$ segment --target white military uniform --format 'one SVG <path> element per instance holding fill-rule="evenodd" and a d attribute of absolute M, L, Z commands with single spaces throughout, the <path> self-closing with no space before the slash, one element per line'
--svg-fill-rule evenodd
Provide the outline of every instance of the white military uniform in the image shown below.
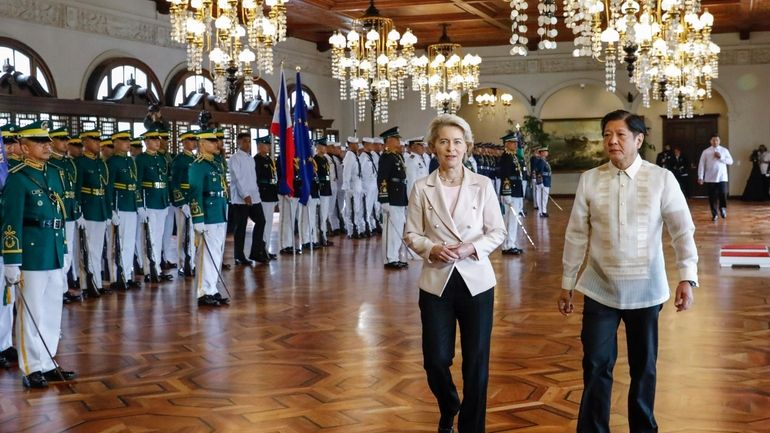
<path fill-rule="evenodd" d="M 420 155 L 416 153 L 404 153 L 407 178 L 407 192 L 408 196 L 411 195 L 411 191 L 413 186 L 416 181 L 428 175 L 429 173 L 428 168 L 429 160 L 425 157 L 428 155 L 424 154 Z"/>
<path fill-rule="evenodd" d="M 328 199 L 328 206 L 327 210 L 329 224 L 332 230 L 338 230 L 340 227 L 340 220 L 337 211 L 338 207 L 338 197 L 342 178 L 341 165 L 338 167 L 336 160 L 338 159 L 327 153 L 325 156 L 329 164 L 329 174 L 330 178 L 332 195 Z M 338 146 L 338 143 L 332 143 L 328 146 Z"/>
<path fill-rule="evenodd" d="M 348 151 L 343 160 L 343 178 L 341 187 L 344 194 L 346 203 L 344 216 L 346 228 L 349 236 L 354 234 L 354 226 L 360 234 L 365 230 L 365 226 L 363 214 L 363 190 L 361 157 L 352 151 Z M 349 137 L 349 142 L 357 142 L 357 138 L 353 141 Z"/>
<path fill-rule="evenodd" d="M 364 208 L 366 228 L 373 230 L 376 226 L 375 205 L 378 201 L 377 173 L 378 167 L 373 156 L 374 152 L 363 151 L 359 156 L 361 164 L 362 184 L 364 199 Z"/>

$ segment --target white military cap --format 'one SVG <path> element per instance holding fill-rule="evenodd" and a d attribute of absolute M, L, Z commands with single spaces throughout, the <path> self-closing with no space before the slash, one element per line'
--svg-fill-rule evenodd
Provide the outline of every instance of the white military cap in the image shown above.
<path fill-rule="evenodd" d="M 371 142 L 377 144 L 384 144 L 384 140 L 380 137 L 374 137 Z"/>
<path fill-rule="evenodd" d="M 355 136 L 350 136 L 347 138 L 347 142 L 350 143 L 357 143 L 359 142 L 359 138 Z"/>

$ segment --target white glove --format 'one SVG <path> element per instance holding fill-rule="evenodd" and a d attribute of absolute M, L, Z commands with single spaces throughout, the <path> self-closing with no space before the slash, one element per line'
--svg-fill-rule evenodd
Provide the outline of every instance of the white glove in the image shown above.
<path fill-rule="evenodd" d="M 63 265 L 63 269 L 65 273 L 68 271 L 71 263 L 71 253 L 66 253 L 65 255 L 64 253 Z"/>
<path fill-rule="evenodd" d="M 5 280 L 8 285 L 13 285 L 19 282 L 21 274 L 20 273 L 20 265 L 5 265 L 4 268 Z"/>
<path fill-rule="evenodd" d="M 119 215 L 117 211 L 113 211 L 112 214 L 112 220 L 111 218 L 112 225 L 117 226 L 120 224 L 120 219 Z"/>
<path fill-rule="evenodd" d="M 181 207 L 181 210 L 184 216 L 188 218 L 192 217 L 191 216 L 191 213 L 189 205 L 185 204 Z"/>
<path fill-rule="evenodd" d="M 78 228 L 83 227 L 85 227 L 85 220 L 83 215 L 82 215 L 76 220 L 76 224 Z"/>
<path fill-rule="evenodd" d="M 140 207 L 137 209 L 137 213 L 140 224 L 147 221 L 147 213 L 145 208 L 144 207 Z"/>
<path fill-rule="evenodd" d="M 206 232 L 205 225 L 204 223 L 195 223 L 193 227 L 194 231 L 197 233 L 204 233 Z"/>

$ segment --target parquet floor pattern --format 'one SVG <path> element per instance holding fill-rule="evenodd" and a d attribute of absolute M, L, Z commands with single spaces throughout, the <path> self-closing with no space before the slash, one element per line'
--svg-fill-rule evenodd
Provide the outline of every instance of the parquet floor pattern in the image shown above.
<path fill-rule="evenodd" d="M 81 377 L 71 384 L 32 391 L 23 391 L 18 370 L 0 371 L 0 432 L 32 432 L 115 433 L 132 432 L 377 433 L 434 432 L 438 414 L 422 370 L 416 283 L 421 263 L 413 260 L 407 271 L 383 270 L 379 238 L 355 241 L 334 237 L 335 247 L 250 268 L 236 267 L 223 273 L 234 299 L 230 308 L 197 309 L 189 280 L 151 286 L 65 307 L 58 360 L 64 367 L 77 370 Z M 694 310 L 678 314 L 670 303 L 662 312 L 657 411 L 662 433 L 770 433 L 770 271 L 737 271 L 718 268 L 718 245 L 737 242 L 770 242 L 770 205 L 731 202 L 729 220 L 710 221 L 705 200 L 693 200 L 701 269 Z M 560 283 L 562 244 L 571 200 L 561 199 L 565 213 L 551 207 L 549 219 L 538 218 L 531 210 L 524 224 L 539 248 L 526 245 L 524 256 L 493 256 L 499 282 L 496 294 L 487 423 L 488 432 L 545 433 L 574 432 L 581 389 L 580 300 L 573 316 L 563 319 L 554 306 Z M 626 397 L 629 383 L 624 338 L 621 334 L 612 412 L 613 432 L 627 432 Z M 460 382 L 459 347 L 453 372 Z M 226 257 L 232 257 L 230 240 Z"/>

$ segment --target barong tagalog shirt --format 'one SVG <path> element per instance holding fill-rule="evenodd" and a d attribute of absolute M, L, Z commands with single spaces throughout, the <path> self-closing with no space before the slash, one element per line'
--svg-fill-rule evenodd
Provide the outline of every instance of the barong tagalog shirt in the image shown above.
<path fill-rule="evenodd" d="M 576 290 L 604 305 L 619 309 L 637 309 L 662 304 L 670 295 L 664 260 L 662 241 L 662 229 L 665 222 L 675 252 L 679 281 L 697 281 L 697 251 L 694 239 L 694 226 L 687 203 L 672 172 L 638 158 L 625 170 L 619 170 L 611 162 L 583 173 L 580 178 L 572 211 L 565 236 L 562 288 L 566 290 Z M 576 278 L 584 259 L 587 247 L 589 255 L 583 274 Z"/>

